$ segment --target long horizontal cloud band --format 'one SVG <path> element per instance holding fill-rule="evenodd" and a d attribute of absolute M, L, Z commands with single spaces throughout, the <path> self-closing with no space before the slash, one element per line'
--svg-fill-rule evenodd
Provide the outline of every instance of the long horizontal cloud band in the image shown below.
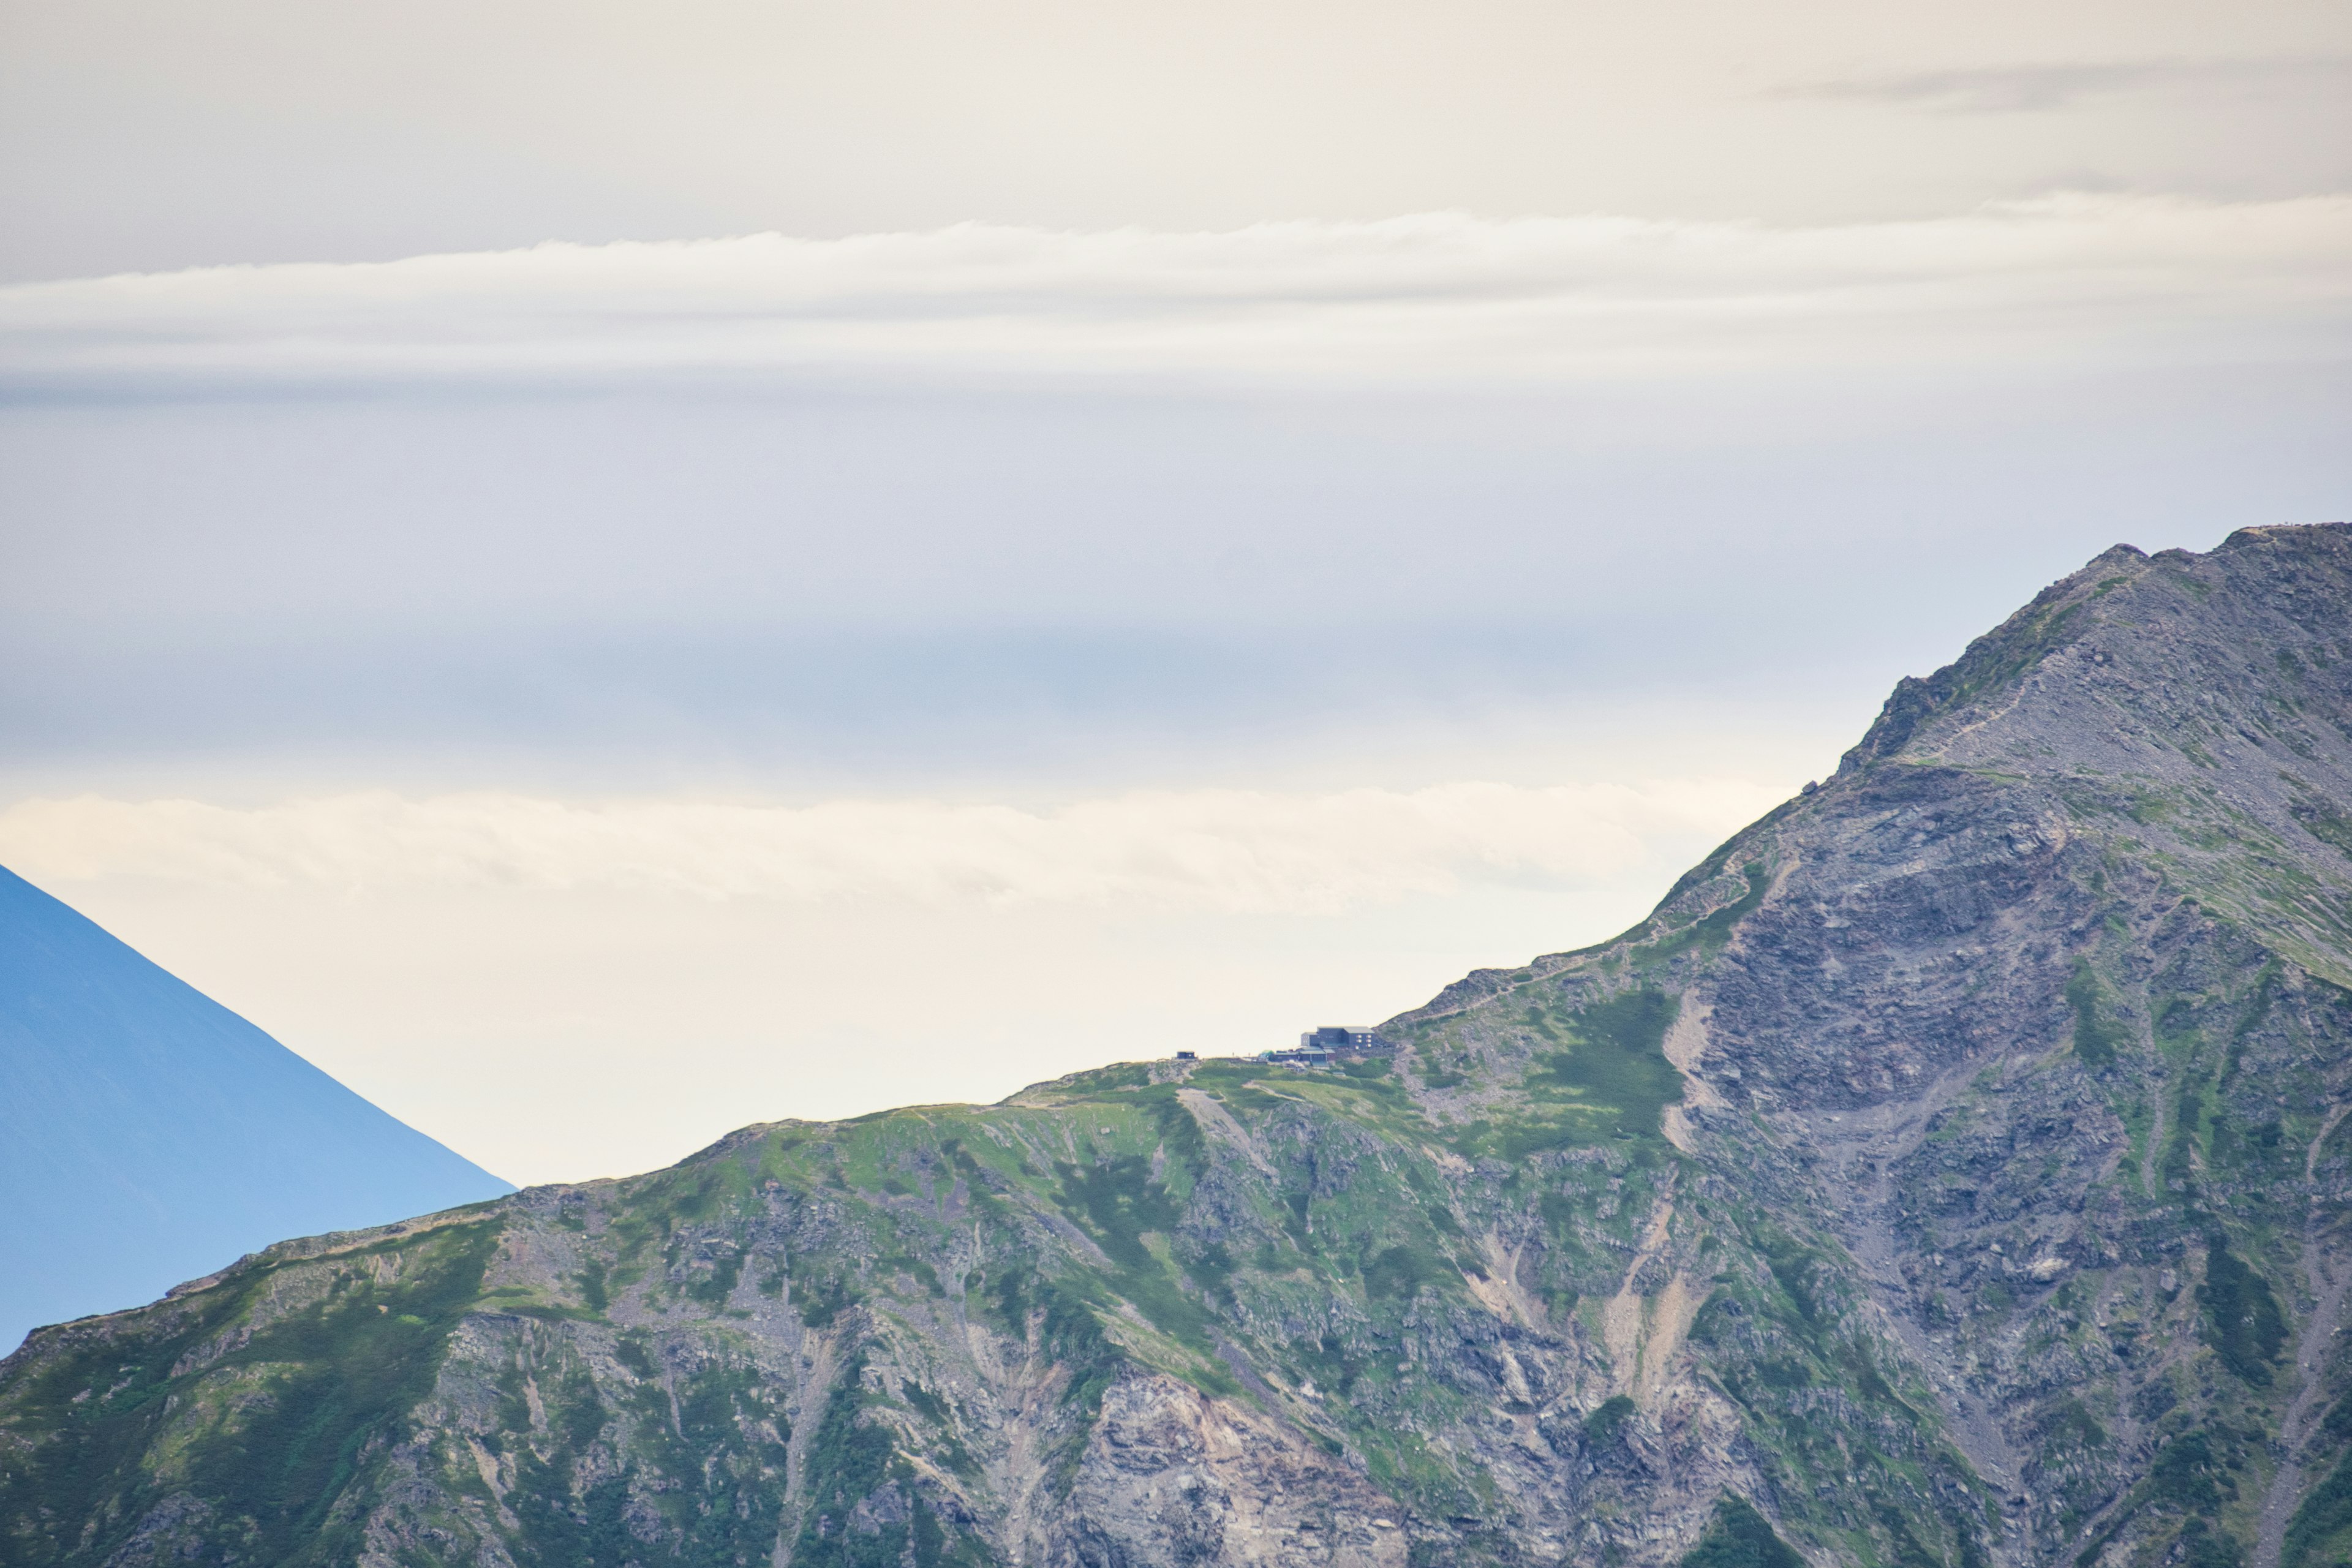
<path fill-rule="evenodd" d="M 1322 911 L 1489 883 L 1581 887 L 1637 868 L 1657 849 L 1718 837 L 1768 808 L 1780 792 L 1744 781 L 1690 780 L 1532 788 L 1469 781 L 1404 792 L 1363 788 L 1314 795 L 1224 790 L 1134 793 L 1043 810 L 921 800 L 839 800 L 802 806 L 668 799 L 582 802 L 483 793 L 415 800 L 373 792 L 239 809 L 190 801 L 27 800 L 0 811 L 0 861 L 39 883 L 127 875 L 224 885 L 313 885 L 351 890 L 420 886 L 632 889 L 710 898 L 891 898 L 929 901 L 1123 903 L 1247 911 Z"/>
<path fill-rule="evenodd" d="M 779 236 L 436 256 L 380 264 L 242 266 L 0 289 L 0 387 L 15 395 L 488 383 L 609 384 L 667 377 L 719 381 L 1101 378 L 1516 384 L 1756 369 L 2079 360 L 2201 351 L 2299 356 L 2341 352 L 2352 311 L 2352 197 L 2238 204 L 2080 195 L 2008 204 L 1932 220 L 1797 228 L 1592 217 L 1489 221 L 1444 213 L 1364 223 L 1278 223 L 1223 233 L 1062 232 L 982 226 L 815 241 Z"/>

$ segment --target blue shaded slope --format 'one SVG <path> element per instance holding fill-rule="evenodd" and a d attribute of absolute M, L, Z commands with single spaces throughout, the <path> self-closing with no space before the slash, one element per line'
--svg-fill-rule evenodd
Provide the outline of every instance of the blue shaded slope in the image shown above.
<path fill-rule="evenodd" d="M 14 1348 L 32 1326 L 137 1305 L 278 1239 L 394 1220 L 509 1193 L 511 1186 L 389 1115 L 55 899 L 0 868 L 0 1354 Z"/>

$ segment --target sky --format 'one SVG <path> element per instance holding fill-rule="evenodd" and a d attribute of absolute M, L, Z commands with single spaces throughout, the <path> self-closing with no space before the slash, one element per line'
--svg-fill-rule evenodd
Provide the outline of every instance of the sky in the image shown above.
<path fill-rule="evenodd" d="M 1636 921 L 1687 863 L 1837 761 L 1899 676 L 1928 672 L 2052 580 L 2113 543 L 2207 549 L 2241 525 L 2345 518 L 2352 451 L 2352 4 L 1286 4 L 1080 6 L 1043 0 L 344 5 L 0 1 L 0 858 L 408 1121 L 518 1183 L 617 1174 L 673 1161 L 745 1122 L 999 1095 L 1066 1069 L 1172 1051 L 1246 1052 L 1414 1006 L 1463 972 L 1594 942 Z"/>

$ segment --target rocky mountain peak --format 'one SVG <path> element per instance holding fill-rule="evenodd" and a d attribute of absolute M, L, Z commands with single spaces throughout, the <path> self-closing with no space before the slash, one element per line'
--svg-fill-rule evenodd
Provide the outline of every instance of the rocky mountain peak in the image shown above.
<path fill-rule="evenodd" d="M 2063 755 L 2069 768 L 2126 769 L 2166 745 L 2169 725 L 2214 735 L 2220 717 L 2238 713 L 2259 724 L 2278 712 L 2301 713 L 2307 697 L 2341 703 L 2347 681 L 2328 650 L 2342 636 L 2341 611 L 2352 584 L 2352 525 L 2242 529 L 2207 555 L 2171 549 L 2151 556 L 2120 544 L 2049 588 L 1932 677 L 1901 680 L 1874 724 L 1841 766 L 1843 773 L 1893 757 L 1979 762 L 2000 754 L 2034 771 L 2038 760 Z M 2090 710 L 2069 709 L 2070 700 L 2101 705 Z"/>

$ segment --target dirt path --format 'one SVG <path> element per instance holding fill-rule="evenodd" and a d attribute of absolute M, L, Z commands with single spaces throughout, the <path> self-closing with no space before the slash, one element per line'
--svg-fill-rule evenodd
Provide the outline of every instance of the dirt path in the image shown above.
<path fill-rule="evenodd" d="M 2352 1284 L 2352 1273 L 2327 1259 L 2321 1221 L 2331 1206 L 2314 1193 L 2307 1211 L 2303 1254 L 2306 1274 L 2317 1305 L 2295 1342 L 2297 1388 L 2282 1423 L 2280 1465 L 2263 1499 L 2252 1568 L 2279 1568 L 2285 1531 L 2303 1494 L 2305 1480 L 2302 1452 L 2324 1399 L 2326 1384 L 2321 1373 L 2331 1342 L 2341 1325 L 2347 1284 Z M 2330 1115 L 2306 1152 L 2305 1183 L 2315 1180 L 2317 1158 L 2326 1141 L 2347 1113 L 2340 1107 Z"/>

